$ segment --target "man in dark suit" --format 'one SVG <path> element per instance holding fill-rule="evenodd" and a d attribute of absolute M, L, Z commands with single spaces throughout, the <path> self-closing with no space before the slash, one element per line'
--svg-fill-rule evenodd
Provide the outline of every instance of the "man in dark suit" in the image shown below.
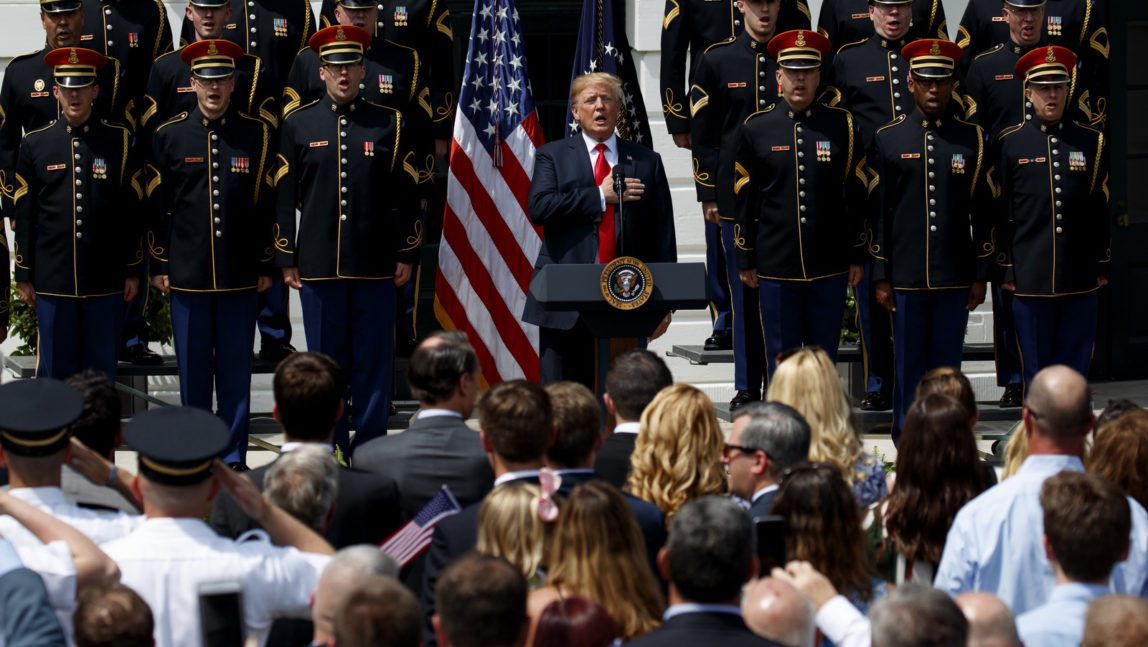
<path fill-rule="evenodd" d="M 578 484 L 603 479 L 594 469 L 596 452 L 602 447 L 600 411 L 596 398 L 588 388 L 575 382 L 565 381 L 551 384 L 545 387 L 553 409 L 554 442 L 546 452 L 544 463 L 562 478 L 558 493 L 566 497 Z M 656 505 L 626 494 L 626 499 L 641 530 L 652 568 L 656 568 L 656 554 L 665 542 L 665 518 Z"/>
<path fill-rule="evenodd" d="M 633 256 L 647 263 L 676 261 L 676 243 L 670 191 L 660 156 L 650 149 L 618 138 L 614 131 L 620 110 L 622 86 L 619 78 L 603 73 L 591 73 L 576 78 L 571 85 L 571 112 L 583 132 L 538 148 L 528 202 L 530 221 L 543 228 L 543 241 L 535 266 L 535 273 L 550 263 L 608 263 L 621 255 Z M 540 378 L 543 384 L 571 378 L 593 388 L 595 351 L 592 336 L 575 311 L 547 312 L 528 294 L 522 321 L 539 325 Z M 626 178 L 620 201 L 611 173 L 621 163 Z M 669 324 L 669 315 L 652 337 L 658 337 Z"/>
<path fill-rule="evenodd" d="M 523 380 L 501 382 L 487 391 L 478 402 L 478 412 L 481 440 L 495 474 L 494 487 L 520 481 L 537 483 L 545 452 L 553 442 L 552 411 L 549 396 L 538 384 Z M 436 586 L 443 569 L 451 562 L 474 548 L 477 542 L 479 502 L 465 508 L 458 514 L 443 520 L 434 529 L 432 543 L 426 555 L 425 573 L 419 598 L 426 615 L 424 640 L 427 647 L 436 647 L 436 636 L 430 620 L 435 612 Z"/>
<path fill-rule="evenodd" d="M 743 502 L 751 518 L 757 519 L 769 515 L 785 470 L 797 463 L 808 460 L 811 433 L 809 425 L 800 413 L 788 406 L 777 402 L 754 402 L 736 412 L 730 435 L 724 446 L 721 461 L 725 468 L 730 492 Z"/>
<path fill-rule="evenodd" d="M 318 353 L 302 352 L 292 354 L 279 364 L 273 380 L 274 401 L 272 414 L 283 426 L 284 442 L 280 452 L 285 453 L 306 444 L 319 444 L 331 450 L 334 424 L 342 412 L 343 377 L 338 367 L 331 358 Z M 362 543 L 378 544 L 400 526 L 402 519 L 395 481 L 389 477 L 340 466 L 334 513 L 324 534 L 335 548 Z M 220 535 L 235 538 L 248 530 L 259 528 L 258 524 L 242 511 L 235 499 L 228 493 L 222 492 L 215 500 L 210 523 Z M 256 488 L 262 491 L 268 465 L 250 471 L 249 475 Z"/>
<path fill-rule="evenodd" d="M 758 559 L 754 551 L 753 529 L 750 518 L 731 500 L 718 496 L 707 496 L 686 504 L 673 519 L 667 545 L 659 552 L 658 563 L 661 576 L 669 582 L 668 607 L 661 627 L 628 643 L 633 647 L 692 647 L 696 645 L 722 645 L 726 647 L 750 647 L 779 644 L 754 635 L 742 619 L 740 603 L 742 586 L 757 575 Z"/>
<path fill-rule="evenodd" d="M 406 375 L 412 393 L 420 402 L 420 412 L 405 433 L 376 438 L 356 450 L 353 464 L 358 469 L 387 476 L 402 484 L 400 500 L 404 518 L 412 518 L 445 484 L 462 507 L 480 502 L 493 485 L 494 475 L 478 433 L 467 427 L 464 421 L 472 412 L 479 393 L 477 356 L 463 332 L 434 332 L 411 355 Z"/>
<path fill-rule="evenodd" d="M 640 425 L 639 420 L 642 412 L 659 391 L 673 383 L 672 374 L 662 359 L 646 349 L 634 349 L 618 357 L 606 377 L 606 391 L 603 397 L 608 414 L 613 414 L 615 421 L 613 433 L 604 440 L 594 462 L 594 468 L 601 478 L 621 489 L 625 486 L 631 467 L 631 457 Z"/>

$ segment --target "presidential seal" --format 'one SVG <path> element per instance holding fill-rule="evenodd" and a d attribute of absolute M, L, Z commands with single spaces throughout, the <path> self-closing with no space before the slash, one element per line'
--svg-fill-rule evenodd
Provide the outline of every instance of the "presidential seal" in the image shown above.
<path fill-rule="evenodd" d="M 603 297 L 612 307 L 622 310 L 631 310 L 643 305 L 649 298 L 653 289 L 652 275 L 648 267 L 637 258 L 626 256 L 615 259 L 604 267 L 601 275 L 600 284 Z"/>

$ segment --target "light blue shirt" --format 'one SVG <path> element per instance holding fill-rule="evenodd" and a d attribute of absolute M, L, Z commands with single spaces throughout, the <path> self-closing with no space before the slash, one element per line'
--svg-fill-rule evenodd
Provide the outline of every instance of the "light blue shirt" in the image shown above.
<path fill-rule="evenodd" d="M 1084 471 L 1082 461 L 1076 456 L 1054 455 L 1029 456 L 1016 475 L 991 488 L 965 505 L 958 513 L 948 534 L 943 554 L 933 586 L 955 596 L 967 591 L 985 591 L 995 594 L 1019 616 L 1048 602 L 1056 579 L 1043 549 L 1043 512 L 1038 498 L 1044 480 L 1064 470 Z M 1129 498 L 1132 517 L 1131 546 L 1128 559 L 1114 567 L 1110 584 L 1113 592 L 1145 597 L 1148 592 L 1148 514 L 1140 504 Z"/>
<path fill-rule="evenodd" d="M 1078 647 L 1082 641 L 1086 611 L 1091 600 L 1110 593 L 1107 586 L 1078 583 L 1065 583 L 1054 586 L 1047 603 L 1017 617 L 1017 629 L 1022 642 L 1033 647 Z"/>

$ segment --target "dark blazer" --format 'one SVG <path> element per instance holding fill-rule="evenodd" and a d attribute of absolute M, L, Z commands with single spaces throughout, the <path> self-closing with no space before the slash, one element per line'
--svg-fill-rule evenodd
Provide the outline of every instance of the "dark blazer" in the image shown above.
<path fill-rule="evenodd" d="M 0 626 L 6 644 L 15 647 L 63 647 L 68 644 L 61 626 L 54 613 L 44 584 L 38 574 L 25 568 L 18 568 L 0 576 Z"/>
<path fill-rule="evenodd" d="M 624 497 L 632 510 L 643 536 L 647 553 L 653 573 L 657 576 L 658 572 L 656 562 L 656 554 L 666 542 L 666 527 L 664 515 L 656 505 L 623 492 Z M 566 497 L 579 484 L 594 480 L 605 480 L 598 472 L 578 474 L 566 474 L 562 476 L 562 483 L 558 492 L 561 496 Z"/>
<path fill-rule="evenodd" d="M 538 148 L 528 202 L 529 217 L 534 224 L 543 228 L 543 241 L 535 266 L 535 272 L 550 263 L 597 263 L 597 230 L 602 214 L 599 191 L 583 136 L 578 134 Z M 661 157 L 651 149 L 618 138 L 618 160 L 628 177 L 640 178 L 646 187 L 641 200 L 623 204 L 624 223 L 616 227 L 619 237 L 619 252 L 649 262 L 676 262 L 676 241 L 670 191 Z M 578 319 L 578 312 L 545 312 L 532 296 L 528 295 L 522 318 L 525 322 L 556 329 L 572 329 Z"/>
<path fill-rule="evenodd" d="M 751 519 L 761 518 L 769 515 L 773 504 L 779 492 L 779 489 L 774 489 L 752 502 L 751 506 L 748 511 Z"/>
<path fill-rule="evenodd" d="M 336 549 L 360 543 L 378 544 L 399 528 L 402 522 L 397 488 L 393 479 L 380 475 L 340 466 L 338 472 L 338 489 L 334 516 L 328 526 L 325 536 Z M 244 532 L 261 527 L 243 512 L 229 492 L 221 491 L 213 506 L 210 524 L 222 536 L 236 538 Z M 265 475 L 271 464 L 251 470 L 248 474 L 256 488 L 262 491 Z"/>
<path fill-rule="evenodd" d="M 620 489 L 624 488 L 626 481 L 631 470 L 631 459 L 637 434 L 631 433 L 615 433 L 605 439 L 596 458 L 594 469 L 602 479 L 614 485 Z"/>
<path fill-rule="evenodd" d="M 635 647 L 695 647 L 699 645 L 720 645 L 724 647 L 758 647 L 778 645 L 778 643 L 759 637 L 749 630 L 740 616 L 726 613 L 697 612 L 677 615 L 668 620 L 659 628 L 626 644 Z"/>

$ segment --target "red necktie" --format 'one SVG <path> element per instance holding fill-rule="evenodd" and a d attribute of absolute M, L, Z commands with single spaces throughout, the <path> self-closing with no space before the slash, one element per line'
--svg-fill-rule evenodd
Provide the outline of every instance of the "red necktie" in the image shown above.
<path fill-rule="evenodd" d="M 598 229 L 598 263 L 608 263 L 616 257 L 616 245 L 614 211 L 614 205 L 607 204 Z M 600 143 L 594 148 L 599 154 L 594 168 L 596 185 L 600 186 L 602 182 L 611 173 L 611 167 L 605 158 L 606 144 Z"/>

